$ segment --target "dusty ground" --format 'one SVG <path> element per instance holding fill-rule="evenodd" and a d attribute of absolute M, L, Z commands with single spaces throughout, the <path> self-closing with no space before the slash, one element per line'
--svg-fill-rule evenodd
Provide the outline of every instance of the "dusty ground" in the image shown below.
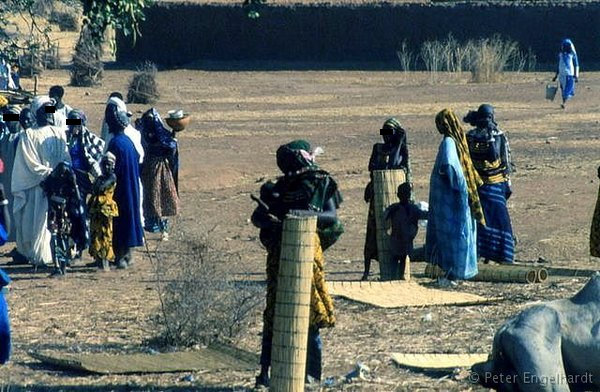
<path fill-rule="evenodd" d="M 182 213 L 173 231 L 192 233 L 214 228 L 213 235 L 228 249 L 241 254 L 247 274 L 239 274 L 246 279 L 263 279 L 264 252 L 257 240 L 257 230 L 247 221 L 254 207 L 249 197 L 265 178 L 277 175 L 274 152 L 278 145 L 296 138 L 304 138 L 326 150 L 319 163 L 336 177 L 345 199 L 340 212 L 348 233 L 326 254 L 328 279 L 359 279 L 362 268 L 361 256 L 367 210 L 361 196 L 369 175 L 366 168 L 371 145 L 379 140 L 379 128 L 387 116 L 395 115 L 408 129 L 417 200 L 427 200 L 429 176 L 440 139 L 434 125 L 434 115 L 442 108 L 453 107 L 460 115 L 486 101 L 497 107 L 497 120 L 508 134 L 518 171 L 513 176 L 514 194 L 509 204 L 514 226 L 519 239 L 517 259 L 531 262 L 542 256 L 554 265 L 598 268 L 597 262 L 587 258 L 589 227 L 598 190 L 597 167 L 600 85 L 600 74 L 582 74 L 577 96 L 565 112 L 542 98 L 549 74 L 508 75 L 509 83 L 472 85 L 463 77 L 440 76 L 435 82 L 426 74 L 405 74 L 398 72 L 210 72 L 181 70 L 158 73 L 162 96 L 157 106 L 161 114 L 178 106 L 193 114 L 193 123 L 180 137 Z M 12 385 L 11 390 L 197 390 L 209 387 L 242 390 L 253 385 L 254 372 L 195 373 L 195 382 L 183 381 L 184 374 L 121 376 L 91 376 L 44 367 L 28 356 L 26 351 L 43 348 L 77 351 L 145 352 L 145 341 L 156 335 L 151 322 L 158 305 L 151 264 L 142 251 L 135 269 L 103 274 L 81 266 L 65 280 L 52 280 L 27 268 L 6 267 L 14 281 L 9 299 L 14 335 L 14 356 L 10 365 L 0 368 L 0 384 Z M 506 318 L 535 301 L 570 296 L 582 286 L 586 279 L 566 279 L 537 285 L 465 283 L 458 289 L 485 295 L 505 295 L 506 301 L 489 306 L 412 308 L 384 310 L 336 299 L 338 321 L 336 329 L 324 331 L 325 376 L 339 377 L 351 371 L 357 361 L 365 362 L 374 372 L 376 382 L 355 382 L 334 387 L 338 390 L 479 390 L 465 381 L 457 381 L 442 374 L 423 374 L 397 368 L 390 362 L 389 352 L 489 352 L 493 334 Z M 87 112 L 92 129 L 98 131 L 105 101 L 110 91 L 125 89 L 131 71 L 108 71 L 102 86 L 95 88 L 67 88 L 66 102 Z M 260 313 L 258 309 L 238 345 L 253 351 L 259 350 Z M 40 80 L 41 91 L 55 83 L 68 84 L 67 71 L 46 72 Z M 151 235 L 148 246 L 152 249 L 159 243 Z M 137 114 L 147 106 L 129 105 Z M 416 264 L 414 270 L 421 272 L 424 264 Z M 431 312 L 432 322 L 422 319 Z M 168 246 L 178 247 L 175 239 Z"/>

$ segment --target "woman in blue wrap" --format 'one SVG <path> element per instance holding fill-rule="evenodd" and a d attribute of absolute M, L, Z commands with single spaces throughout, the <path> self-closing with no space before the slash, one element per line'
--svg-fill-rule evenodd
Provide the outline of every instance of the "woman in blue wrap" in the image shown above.
<path fill-rule="evenodd" d="M 11 348 L 11 340 L 10 327 L 7 303 L 6 303 L 2 289 L 12 281 L 5 272 L 0 268 L 0 365 L 5 364 L 9 360 Z"/>
<path fill-rule="evenodd" d="M 455 285 L 457 279 L 468 279 L 478 274 L 476 240 L 477 222 L 485 225 L 485 220 L 479 198 L 478 189 L 483 183 L 471 161 L 464 131 L 456 115 L 450 109 L 445 109 L 436 115 L 436 125 L 439 132 L 444 136 L 439 148 L 430 181 L 429 214 L 426 238 L 426 257 L 429 262 L 442 268 L 448 276 L 440 280 L 441 285 Z"/>
<path fill-rule="evenodd" d="M 473 164 L 484 183 L 479 189 L 479 194 L 487 226 L 478 225 L 477 232 L 477 240 L 478 256 L 486 261 L 491 260 L 500 263 L 512 263 L 514 259 L 514 237 L 510 218 L 507 206 L 507 201 L 512 193 L 510 177 L 512 165 L 509 146 L 506 136 L 498 127 L 494 117 L 494 109 L 491 105 L 483 104 L 475 111 L 470 111 L 464 119 L 464 121 L 476 127 L 467 133 L 467 140 Z"/>
<path fill-rule="evenodd" d="M 109 104 L 106 109 L 105 116 L 109 131 L 113 136 L 110 141 L 107 150 L 116 157 L 115 172 L 117 181 L 114 195 L 114 199 L 117 203 L 119 216 L 113 220 L 113 246 L 117 268 L 124 269 L 133 264 L 133 248 L 143 246 L 143 231 L 140 214 L 140 178 L 139 155 L 132 141 L 124 132 L 125 128 L 129 125 L 129 116 L 127 112 L 115 104 Z"/>
<path fill-rule="evenodd" d="M 567 38 L 561 42 L 561 48 L 558 57 L 558 67 L 553 80 L 559 79 L 562 95 L 562 101 L 561 108 L 565 109 L 566 102 L 575 95 L 575 83 L 578 82 L 579 72 L 579 63 L 577 54 L 573 42 Z"/>

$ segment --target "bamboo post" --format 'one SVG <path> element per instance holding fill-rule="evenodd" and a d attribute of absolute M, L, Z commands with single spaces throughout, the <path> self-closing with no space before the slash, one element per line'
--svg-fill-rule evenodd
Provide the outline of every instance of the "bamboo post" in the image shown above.
<path fill-rule="evenodd" d="M 373 171 L 374 194 L 374 208 L 376 224 L 376 234 L 381 281 L 385 281 L 398 279 L 399 273 L 391 263 L 391 257 L 389 243 L 390 238 L 387 233 L 383 219 L 383 215 L 386 208 L 392 204 L 398 202 L 397 193 L 397 189 L 399 185 L 405 182 L 405 172 L 401 169 L 397 170 L 377 170 Z M 405 273 L 405 280 L 410 280 L 410 270 L 409 259 L 407 258 Z"/>
<path fill-rule="evenodd" d="M 521 266 L 499 265 L 484 265 L 478 265 L 478 274 L 469 280 L 476 281 L 519 283 L 542 283 L 548 278 L 548 272 L 545 268 L 540 268 Z M 445 271 L 436 265 L 428 264 L 426 267 L 425 274 L 432 278 L 442 277 L 446 275 Z"/>
<path fill-rule="evenodd" d="M 275 309 L 272 351 L 271 390 L 281 392 L 304 391 L 309 322 L 311 289 L 314 255 L 317 216 L 303 217 L 288 215 L 284 221 L 283 226 L 282 240 Z"/>

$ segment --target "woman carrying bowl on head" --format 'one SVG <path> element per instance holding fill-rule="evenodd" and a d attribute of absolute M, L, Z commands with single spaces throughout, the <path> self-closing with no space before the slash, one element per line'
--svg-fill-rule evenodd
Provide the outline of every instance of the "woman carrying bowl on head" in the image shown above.
<path fill-rule="evenodd" d="M 136 121 L 136 127 L 141 133 L 145 154 L 145 160 L 141 167 L 141 178 L 145 193 L 143 204 L 145 223 L 145 230 L 151 232 L 161 232 L 164 240 L 168 239 L 169 226 L 167 217 L 177 215 L 179 210 L 179 199 L 171 167 L 177 162 L 177 141 L 173 136 L 172 132 L 166 129 L 157 110 L 152 108 Z"/>

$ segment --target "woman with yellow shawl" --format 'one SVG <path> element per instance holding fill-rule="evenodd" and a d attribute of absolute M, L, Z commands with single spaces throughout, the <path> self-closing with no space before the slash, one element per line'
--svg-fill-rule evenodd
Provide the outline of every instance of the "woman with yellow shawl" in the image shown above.
<path fill-rule="evenodd" d="M 464 130 L 455 114 L 450 109 L 445 109 L 436 115 L 436 125 L 439 132 L 444 136 L 440 146 L 430 180 L 429 213 L 426 241 L 426 257 L 429 262 L 442 268 L 447 274 L 447 280 L 443 279 L 439 283 L 456 285 L 456 279 L 469 279 L 477 274 L 477 247 L 476 238 L 477 222 L 486 225 L 478 194 L 477 188 L 483 184 L 471 160 Z"/>

